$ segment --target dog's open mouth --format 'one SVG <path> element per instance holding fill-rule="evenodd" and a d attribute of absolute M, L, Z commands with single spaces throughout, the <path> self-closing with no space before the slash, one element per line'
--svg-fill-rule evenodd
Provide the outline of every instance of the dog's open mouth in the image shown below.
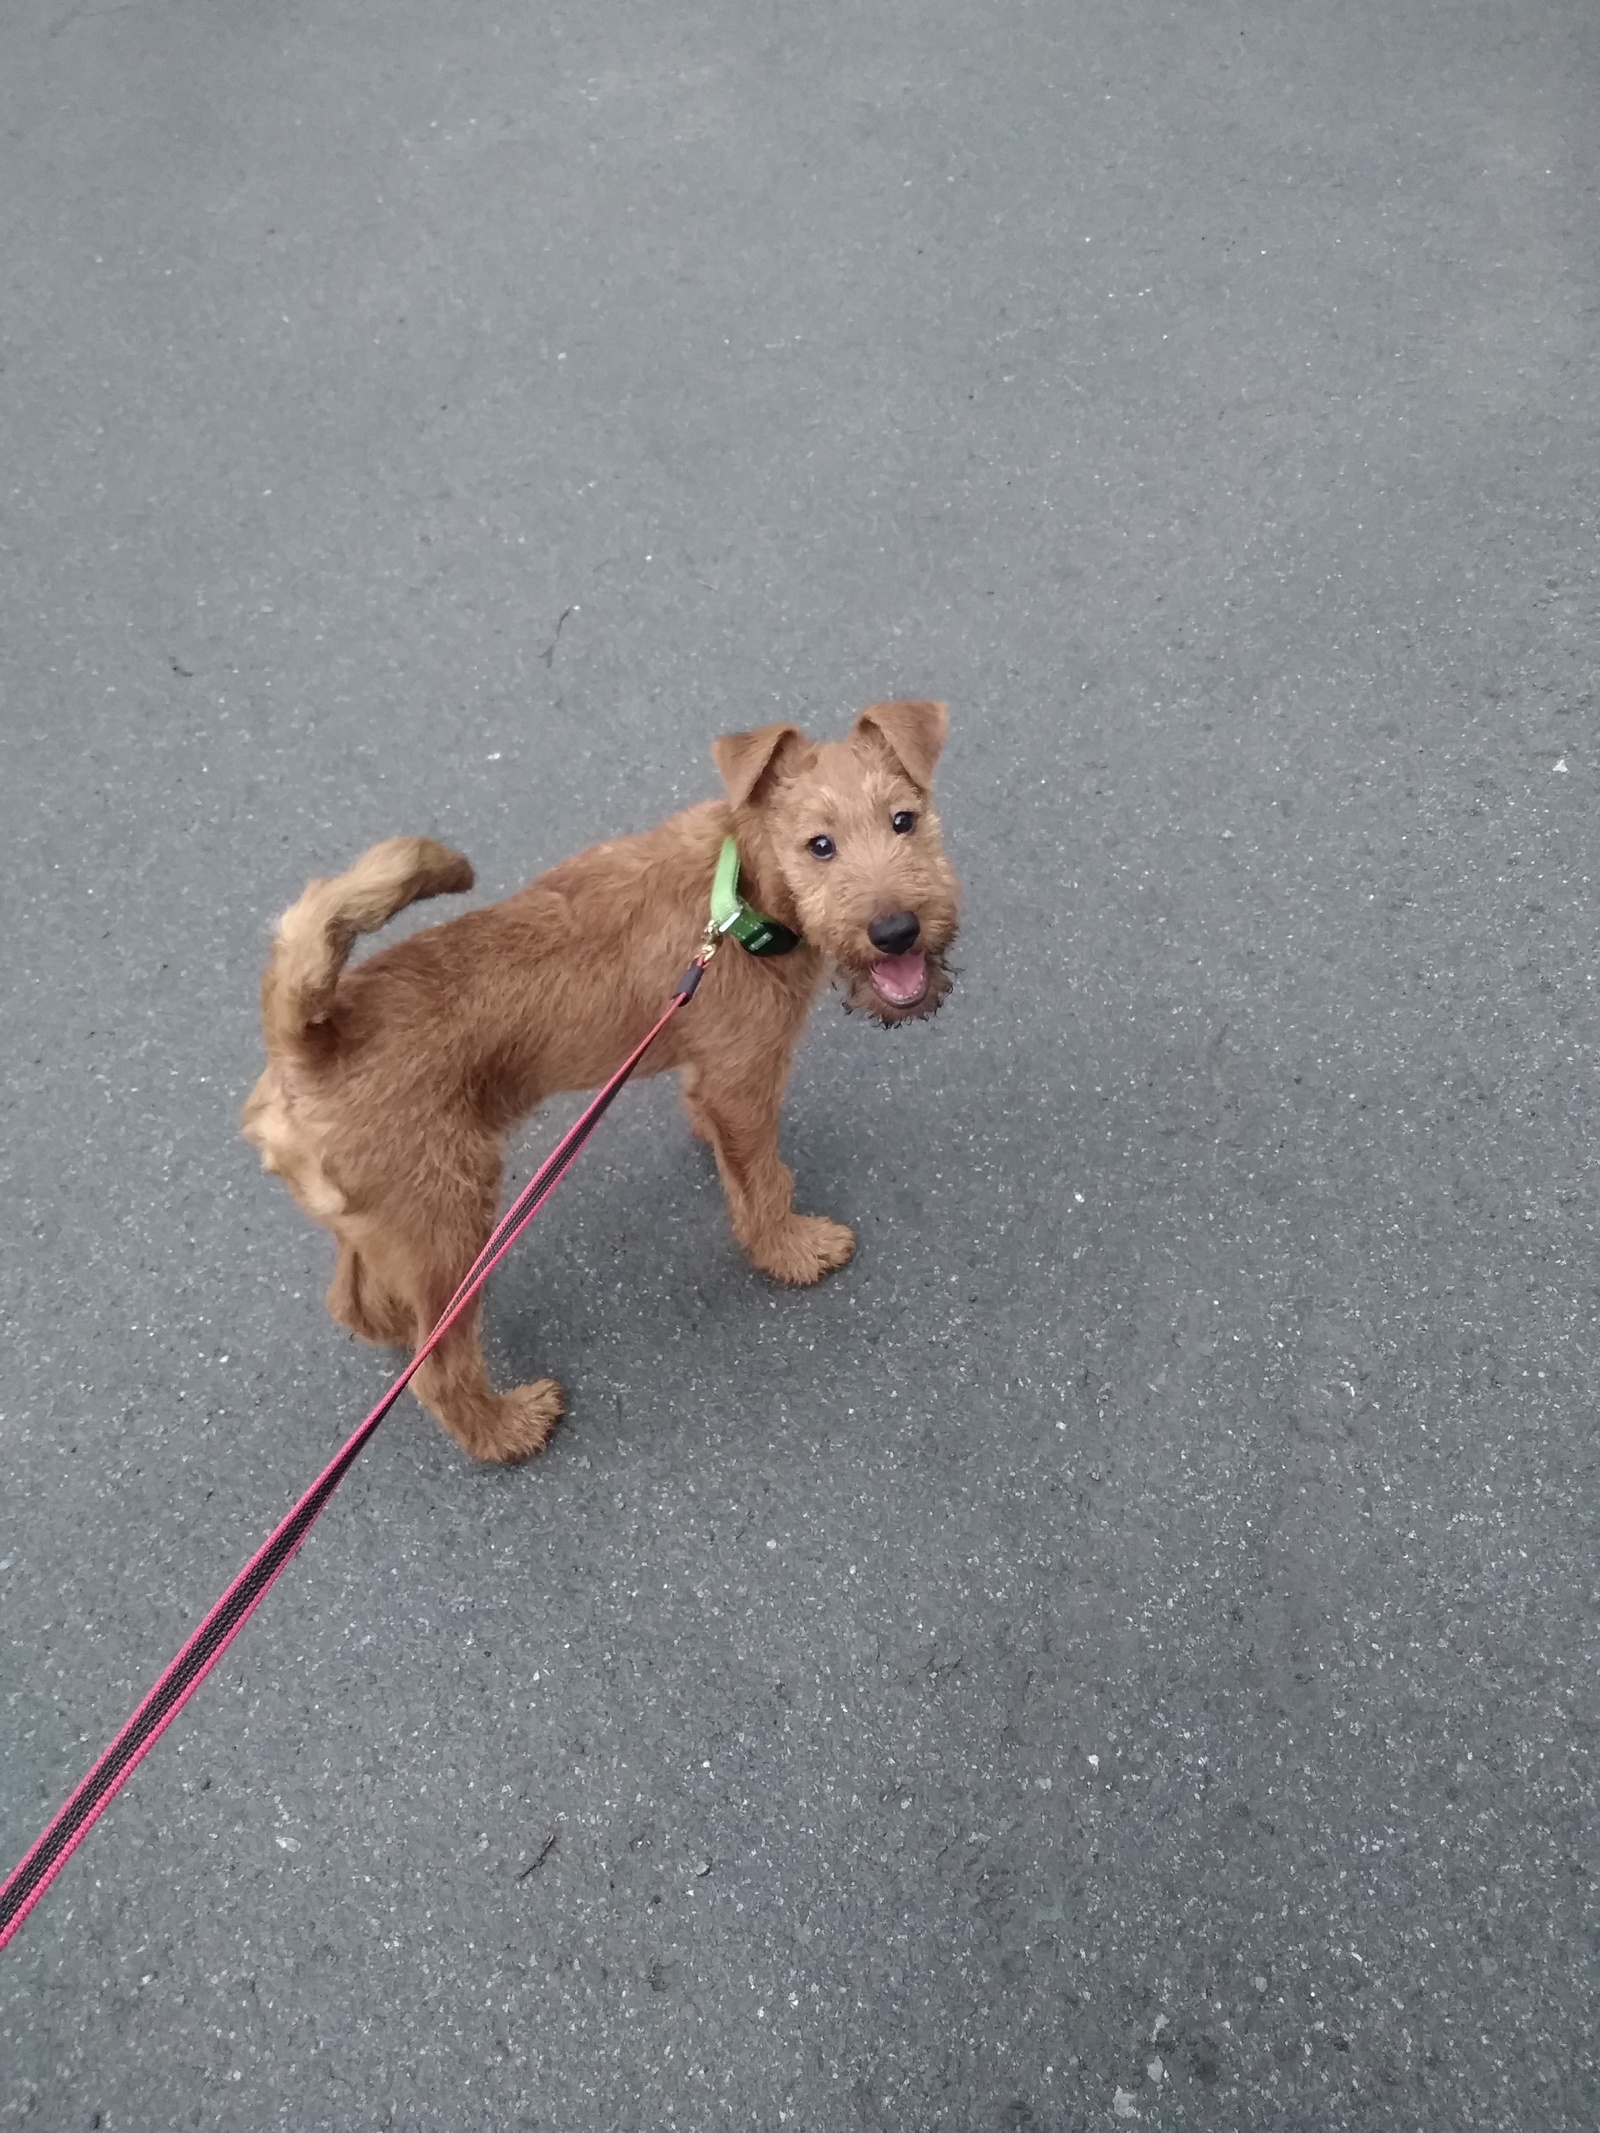
<path fill-rule="evenodd" d="M 937 1010 L 949 992 L 952 980 L 942 947 L 931 947 L 838 970 L 847 1008 L 867 1013 L 886 1026 L 897 1026 L 928 1017 Z"/>
<path fill-rule="evenodd" d="M 903 1011 L 920 1003 L 929 988 L 928 959 L 923 951 L 917 950 L 902 955 L 882 958 L 871 966 L 868 974 L 874 990 L 892 1008 Z"/>

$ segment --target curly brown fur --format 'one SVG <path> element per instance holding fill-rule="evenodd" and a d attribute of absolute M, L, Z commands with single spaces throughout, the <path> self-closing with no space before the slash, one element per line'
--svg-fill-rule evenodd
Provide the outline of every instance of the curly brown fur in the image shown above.
<path fill-rule="evenodd" d="M 807 1286 L 849 1261 L 855 1238 L 843 1224 L 793 1211 L 793 1178 L 778 1156 L 777 1121 L 795 1047 L 817 992 L 832 969 L 851 1003 L 890 1027 L 931 1015 L 949 990 L 945 951 L 958 928 L 959 888 L 942 848 L 929 788 L 947 728 L 943 705 L 909 701 L 871 706 L 843 742 L 813 742 L 790 724 L 724 737 L 712 750 L 728 796 L 684 811 L 645 833 L 592 846 L 499 904 L 459 916 L 344 968 L 353 942 L 416 899 L 471 887 L 470 865 L 430 839 L 398 838 L 372 848 L 342 877 L 312 883 L 281 920 L 261 990 L 268 1065 L 243 1109 L 242 1130 L 306 1212 L 333 1232 L 340 1250 L 327 1301 L 333 1317 L 367 1340 L 417 1344 L 430 1330 L 494 1224 L 506 1134 L 550 1094 L 596 1086 L 649 1028 L 700 938 L 722 839 L 737 836 L 744 896 L 804 939 L 791 955 L 758 959 L 729 942 L 711 965 L 693 1003 L 651 1048 L 640 1073 L 678 1070 L 691 1129 L 714 1150 L 735 1234 L 757 1266 L 783 1282 Z M 549 1378 L 497 1395 L 486 1376 L 476 1309 L 456 1324 L 413 1381 L 413 1390 L 471 1455 L 505 1461 L 540 1450 L 563 1409 L 561 1389 Z"/>

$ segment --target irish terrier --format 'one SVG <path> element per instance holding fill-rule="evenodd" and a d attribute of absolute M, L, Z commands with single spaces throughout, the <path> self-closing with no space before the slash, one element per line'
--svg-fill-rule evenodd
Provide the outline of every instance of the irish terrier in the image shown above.
<path fill-rule="evenodd" d="M 242 1130 L 306 1212 L 334 1232 L 339 1254 L 327 1306 L 336 1320 L 371 1342 L 417 1344 L 432 1327 L 489 1234 L 496 1215 L 506 1134 L 548 1096 L 599 1084 L 654 1022 L 701 938 L 724 840 L 736 842 L 741 920 L 693 998 L 645 1056 L 642 1074 L 677 1069 L 692 1130 L 713 1149 L 735 1234 L 759 1269 L 788 1284 L 810 1285 L 850 1260 L 855 1238 L 843 1224 L 793 1211 L 793 1177 L 778 1155 L 778 1114 L 796 1043 L 829 968 L 843 981 L 847 1002 L 892 1025 L 931 1014 L 950 988 L 944 953 L 956 932 L 960 890 L 943 850 L 929 789 L 948 723 L 942 704 L 895 701 L 864 710 L 845 741 L 816 743 L 786 723 L 719 739 L 712 750 L 727 791 L 641 834 L 602 843 L 557 866 L 500 904 L 466 913 L 344 969 L 352 944 L 414 900 L 472 887 L 467 859 L 426 838 L 379 843 L 336 880 L 312 882 L 279 922 L 261 993 L 269 1063 L 243 1110 Z M 560 1386 L 548 1378 L 497 1395 L 485 1372 L 476 1307 L 454 1326 L 411 1387 L 470 1455 L 503 1462 L 539 1451 L 564 1408 Z"/>

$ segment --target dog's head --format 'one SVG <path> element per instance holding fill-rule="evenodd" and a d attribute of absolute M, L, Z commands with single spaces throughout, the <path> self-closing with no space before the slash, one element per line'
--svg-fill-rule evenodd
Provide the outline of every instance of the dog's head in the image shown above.
<path fill-rule="evenodd" d="M 878 704 L 862 712 L 845 741 L 815 743 L 792 725 L 779 724 L 719 739 L 712 750 L 733 807 L 747 894 L 772 916 L 792 926 L 836 964 L 848 1003 L 891 1025 L 932 1014 L 947 994 L 952 980 L 943 957 L 959 925 L 959 886 L 943 850 L 930 788 L 949 722 L 943 704 L 911 701 Z"/>

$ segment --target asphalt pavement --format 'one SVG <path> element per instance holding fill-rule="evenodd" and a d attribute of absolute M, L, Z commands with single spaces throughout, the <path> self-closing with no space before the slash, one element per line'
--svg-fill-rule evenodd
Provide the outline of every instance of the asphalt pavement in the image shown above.
<path fill-rule="evenodd" d="M 824 1004 L 798 1064 L 784 1134 L 803 1205 L 858 1226 L 856 1263 L 814 1293 L 780 1293 L 744 1264 L 669 1087 L 631 1091 L 492 1294 L 490 1348 L 504 1380 L 559 1373 L 571 1411 L 548 1454 L 518 1471 L 475 1471 L 413 1404 L 388 1421 L 285 1580 L 0 1960 L 0 2127 L 1064 2133 L 1126 2121 L 1156 2129 L 1590 2129 L 1600 2122 L 1596 989 L 1600 711 L 1600 16 L 1587 0 L 1139 0 L 286 5 L 12 3 L 0 24 L 0 852 L 0 1851 L 8 1864 L 387 1378 L 323 1313 L 330 1249 L 237 1139 L 269 925 L 302 884 L 391 833 L 432 832 L 470 853 L 488 899 L 573 850 L 711 793 L 713 737 L 781 716 L 832 733 L 874 698 L 933 694 L 953 706 L 939 805 L 968 897 L 955 994 L 932 1024 L 891 1035 Z M 558 1105 L 517 1140 L 521 1178 L 571 1109 Z"/>

